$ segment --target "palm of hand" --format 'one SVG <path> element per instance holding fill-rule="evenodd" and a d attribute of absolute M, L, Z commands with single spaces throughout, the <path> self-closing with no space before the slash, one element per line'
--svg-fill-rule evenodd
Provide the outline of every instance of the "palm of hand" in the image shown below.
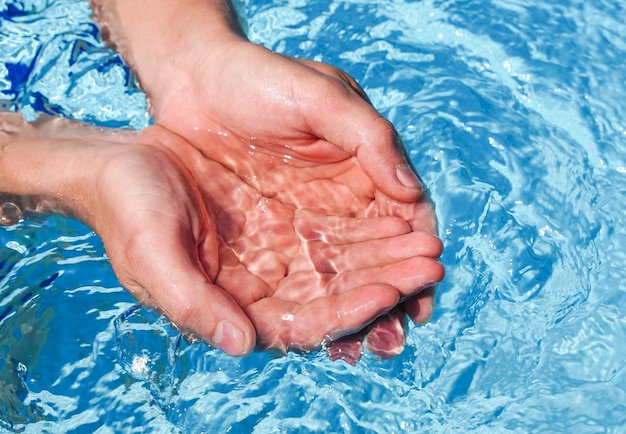
<path fill-rule="evenodd" d="M 363 107 L 363 93 L 352 79 L 338 70 L 327 65 L 280 56 L 246 42 L 227 54 L 219 53 L 207 62 L 210 66 L 193 68 L 197 75 L 181 81 L 186 86 L 174 90 L 170 97 L 153 94 L 154 115 L 158 121 L 187 139 L 205 155 L 221 163 L 236 174 L 263 197 L 294 207 L 312 209 L 322 214 L 348 216 L 397 216 L 407 222 L 413 230 L 436 233 L 436 222 L 432 206 L 424 195 L 402 202 L 391 199 L 371 184 L 372 169 L 385 174 L 376 181 L 383 184 L 393 176 L 389 173 L 399 161 L 387 157 L 385 152 L 377 152 L 375 143 L 393 143 L 394 134 L 370 106 L 366 112 L 369 122 L 381 124 L 382 137 L 371 137 L 358 128 L 365 120 L 354 123 L 332 113 L 335 109 L 344 115 L 355 107 Z M 427 319 L 432 309 L 432 292 L 427 291 L 404 304 L 410 314 L 417 323 Z M 403 343 L 402 315 L 397 314 L 375 325 L 389 340 Z M 432 278 L 430 284 L 440 281 L 444 272 L 439 264 L 430 263 L 424 267 Z M 363 143 L 359 151 L 350 147 L 353 142 Z M 212 63 L 218 56 L 223 61 L 222 68 Z M 342 194 L 347 185 L 352 189 L 348 196 Z M 203 86 L 203 83 L 220 83 L 220 86 Z M 324 107 L 319 107 L 320 101 L 325 101 Z M 350 157 L 357 154 L 358 162 Z M 364 168 L 370 169 L 366 177 Z"/>
<path fill-rule="evenodd" d="M 240 146 L 221 148 L 226 161 L 235 166 L 229 169 L 191 150 L 186 163 L 199 185 L 204 202 L 216 225 L 219 242 L 220 269 L 215 282 L 230 293 L 256 326 L 258 343 L 263 347 L 311 349 L 328 338 L 334 339 L 360 329 L 377 316 L 390 310 L 400 300 L 415 294 L 439 279 L 441 269 L 436 260 L 440 252 L 439 240 L 426 231 L 411 232 L 408 216 L 383 216 L 394 212 L 420 215 L 427 203 L 416 203 L 399 208 L 386 196 L 378 194 L 353 158 L 336 163 L 316 164 L 291 159 L 289 164 L 273 153 L 263 152 L 253 155 Z M 240 154 L 235 159 L 228 149 L 233 149 Z M 221 145 L 214 140 L 213 145 L 217 148 Z"/>

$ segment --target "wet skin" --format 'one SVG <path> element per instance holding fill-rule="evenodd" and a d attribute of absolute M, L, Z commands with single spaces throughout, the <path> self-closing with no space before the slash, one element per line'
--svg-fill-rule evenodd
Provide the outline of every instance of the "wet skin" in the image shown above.
<path fill-rule="evenodd" d="M 404 299 L 419 297 L 422 290 L 443 277 L 442 265 L 436 260 L 442 249 L 439 239 L 427 231 L 413 231 L 406 217 L 379 214 L 380 210 L 396 208 L 386 195 L 372 194 L 372 186 L 353 157 L 334 163 L 287 164 L 273 154 L 252 155 L 257 171 L 246 176 L 208 158 L 184 139 L 157 125 L 138 133 L 91 128 L 59 119 L 43 121 L 37 125 L 27 124 L 15 114 L 2 115 L 0 187 L 16 197 L 40 197 L 46 208 L 75 216 L 91 226 L 102 238 L 112 265 L 122 285 L 140 301 L 163 312 L 184 333 L 192 333 L 232 355 L 244 355 L 254 347 L 310 350 L 323 342 L 359 331 Z"/>

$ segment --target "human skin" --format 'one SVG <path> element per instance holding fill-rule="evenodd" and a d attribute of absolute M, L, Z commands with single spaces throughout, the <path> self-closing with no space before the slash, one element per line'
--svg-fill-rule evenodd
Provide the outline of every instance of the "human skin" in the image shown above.
<path fill-rule="evenodd" d="M 36 124 L 26 123 L 19 114 L 0 112 L 0 191 L 21 198 L 37 198 L 51 210 L 76 217 L 92 227 L 102 239 L 112 265 L 122 285 L 141 302 L 162 311 L 184 334 L 195 335 L 232 355 L 245 355 L 255 347 L 310 350 L 324 342 L 363 329 L 370 321 L 443 277 L 443 270 L 437 259 L 442 249 L 438 238 L 427 232 L 413 231 L 402 217 L 386 216 L 363 218 L 358 211 L 372 205 L 372 183 L 353 160 L 285 168 L 267 172 L 260 181 L 267 189 L 282 190 L 270 196 L 244 181 L 234 171 L 206 157 L 182 138 L 157 125 L 140 132 L 113 130 L 90 127 L 61 119 L 44 118 Z M 352 204 L 354 213 L 333 212 L 337 203 Z M 299 179 L 285 189 L 282 175 L 294 178 L 297 171 Z M 344 187 L 350 179 L 359 181 L 359 191 Z M 326 200 L 332 190 L 337 202 Z M 300 188 L 302 182 L 315 188 Z"/>
<path fill-rule="evenodd" d="M 432 205 L 404 151 L 394 127 L 373 108 L 359 85 L 345 72 L 326 64 L 277 54 L 247 40 L 240 28 L 230 1 L 212 0 L 150 1 L 94 0 L 92 4 L 105 39 L 117 49 L 137 74 L 141 85 L 148 95 L 152 114 L 156 122 L 185 138 L 205 155 L 231 169 L 249 184 L 267 194 L 272 193 L 259 183 L 260 175 L 280 167 L 351 161 L 368 177 L 374 188 L 370 193 L 376 204 L 368 209 L 369 215 L 391 215 L 404 219 L 413 230 L 436 233 L 436 220 Z M 400 308 L 417 323 L 427 322 L 433 311 L 434 291 L 432 287 L 407 300 Z M 403 315 L 392 315 L 390 319 L 373 325 L 370 335 L 376 335 L 376 329 L 396 342 L 404 342 Z M 395 347 L 387 356 L 398 354 Z M 378 354 L 386 358 L 384 349 Z"/>

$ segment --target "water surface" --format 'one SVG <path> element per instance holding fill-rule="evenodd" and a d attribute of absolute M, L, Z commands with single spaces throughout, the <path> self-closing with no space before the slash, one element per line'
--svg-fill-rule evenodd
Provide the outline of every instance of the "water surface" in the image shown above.
<path fill-rule="evenodd" d="M 82 224 L 56 216 L 0 230 L 0 430 L 23 432 L 345 432 L 349 433 L 436 432 L 623 432 L 626 421 L 626 312 L 626 231 L 624 227 L 626 188 L 626 26 L 622 19 L 626 5 L 618 0 L 495 1 L 249 1 L 242 5 L 250 38 L 282 53 L 329 62 L 346 70 L 361 83 L 377 108 L 396 125 L 436 203 L 448 275 L 439 288 L 436 311 L 430 324 L 409 328 L 407 350 L 393 361 L 380 361 L 367 353 L 356 367 L 329 361 L 323 353 L 278 357 L 261 352 L 244 359 L 231 358 L 204 345 L 186 345 L 163 319 L 144 308 L 135 309 L 132 298 L 118 286 L 99 239 Z M 60 0 L 0 2 L 0 97 L 6 107 L 20 107 L 27 116 L 42 110 L 102 125 L 141 128 L 149 123 L 145 99 L 119 57 L 102 46 L 85 2 Z"/>

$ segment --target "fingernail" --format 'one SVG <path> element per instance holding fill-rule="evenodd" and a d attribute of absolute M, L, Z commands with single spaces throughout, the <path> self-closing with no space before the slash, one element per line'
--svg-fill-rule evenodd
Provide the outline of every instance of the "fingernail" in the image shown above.
<path fill-rule="evenodd" d="M 217 326 L 213 335 L 212 340 L 213 344 L 222 349 L 226 353 L 232 356 L 241 356 L 245 354 L 247 350 L 245 347 L 245 334 L 231 323 L 223 319 Z"/>
<path fill-rule="evenodd" d="M 399 181 L 406 187 L 412 189 L 421 190 L 421 183 L 418 178 L 414 171 L 410 169 L 407 165 L 403 164 L 396 166 L 396 175 Z"/>

